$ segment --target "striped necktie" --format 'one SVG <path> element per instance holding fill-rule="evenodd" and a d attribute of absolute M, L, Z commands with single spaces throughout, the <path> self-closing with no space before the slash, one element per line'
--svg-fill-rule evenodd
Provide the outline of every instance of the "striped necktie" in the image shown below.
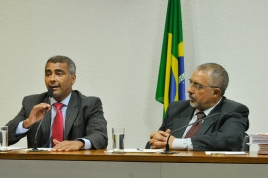
<path fill-rule="evenodd" d="M 184 138 L 191 138 L 195 136 L 198 130 L 202 124 L 202 121 L 198 122 L 197 121 L 199 121 L 199 120 L 204 118 L 206 115 L 205 116 L 204 112 L 199 112 L 195 114 L 197 115 L 197 120 L 196 122 L 198 123 L 193 124 L 192 126 L 187 133 Z"/>

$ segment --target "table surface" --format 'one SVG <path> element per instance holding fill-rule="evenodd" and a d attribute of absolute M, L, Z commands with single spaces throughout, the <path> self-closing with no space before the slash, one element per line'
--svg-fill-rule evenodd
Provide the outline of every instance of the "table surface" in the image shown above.
<path fill-rule="evenodd" d="M 245 155 L 208 155 L 204 152 L 190 151 L 180 151 L 176 154 L 147 153 L 129 153 L 119 154 L 107 152 L 106 150 L 84 150 L 65 152 L 52 152 L 48 151 L 36 152 L 30 152 L 26 150 L 15 150 L 11 151 L 5 152 L 0 152 L 0 159 L 17 160 L 57 160 L 80 161 L 109 161 L 132 162 L 158 162 L 181 163 L 226 163 L 249 164 L 268 164 L 268 155 L 258 155 L 257 152 L 249 152 Z"/>

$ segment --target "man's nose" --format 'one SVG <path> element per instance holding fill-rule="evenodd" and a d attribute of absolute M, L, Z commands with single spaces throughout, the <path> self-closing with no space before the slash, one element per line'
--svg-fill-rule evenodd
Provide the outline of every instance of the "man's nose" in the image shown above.
<path fill-rule="evenodd" d="M 56 80 L 56 75 L 55 74 L 51 74 L 49 80 L 51 82 L 57 81 Z"/>
<path fill-rule="evenodd" d="M 194 93 L 194 91 L 195 91 L 193 87 L 192 88 L 190 84 L 187 89 L 187 92 L 190 93 Z"/>

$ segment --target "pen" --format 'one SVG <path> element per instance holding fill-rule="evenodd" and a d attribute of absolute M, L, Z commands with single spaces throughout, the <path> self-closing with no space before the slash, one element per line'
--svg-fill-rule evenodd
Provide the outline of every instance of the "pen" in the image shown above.
<path fill-rule="evenodd" d="M 137 148 L 137 151 L 143 151 L 143 149 L 139 148 Z"/>

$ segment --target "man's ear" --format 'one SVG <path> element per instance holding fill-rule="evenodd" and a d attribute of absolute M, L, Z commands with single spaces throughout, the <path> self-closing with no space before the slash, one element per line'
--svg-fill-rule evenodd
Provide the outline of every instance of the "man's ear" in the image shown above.
<path fill-rule="evenodd" d="M 213 91 L 213 97 L 216 97 L 214 98 L 219 97 L 221 96 L 221 92 L 220 88 L 214 88 Z"/>
<path fill-rule="evenodd" d="M 75 83 L 76 79 L 76 74 L 74 74 L 71 76 L 72 80 L 72 85 Z"/>

